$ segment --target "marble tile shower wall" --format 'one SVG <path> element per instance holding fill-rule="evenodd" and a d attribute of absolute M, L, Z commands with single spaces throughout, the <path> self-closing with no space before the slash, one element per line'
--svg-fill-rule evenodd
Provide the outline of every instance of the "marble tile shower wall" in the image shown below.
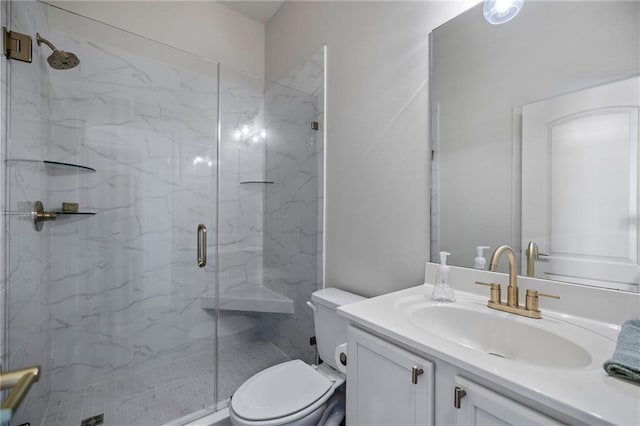
<path fill-rule="evenodd" d="M 318 188 L 317 195 L 318 199 L 317 212 L 318 223 L 317 234 L 317 245 L 318 249 L 317 254 L 317 280 L 319 288 L 324 286 L 323 267 L 323 225 L 324 179 L 324 137 L 325 133 L 324 124 L 324 48 L 322 48 L 301 65 L 295 69 L 287 76 L 279 81 L 280 85 L 293 88 L 299 91 L 310 94 L 316 97 L 317 113 L 317 120 L 319 124 L 319 128 L 316 134 L 317 159 L 318 163 L 317 174 L 317 180 Z"/>
<path fill-rule="evenodd" d="M 7 344 L 5 360 L 9 369 L 14 369 L 39 364 L 42 368 L 41 380 L 32 389 L 12 423 L 17 424 L 38 420 L 32 413 L 44 413 L 48 401 L 51 379 L 51 333 L 50 328 L 51 312 L 48 308 L 50 289 L 49 283 L 51 274 L 50 251 L 48 230 L 38 233 L 34 232 L 32 223 L 24 213 L 31 210 L 28 201 L 34 201 L 36 196 L 46 191 L 47 179 L 33 164 L 2 161 L 2 165 L 6 167 L 7 192 L 3 198 L 6 203 L 3 207 L 5 231 L 3 241 L 8 250 L 4 251 L 5 269 L 3 276 L 6 280 L 3 286 L 6 297 Z M 24 158 L 42 158 L 46 150 L 47 124 L 50 107 L 48 102 L 50 70 L 44 58 L 35 55 L 32 65 L 12 60 L 10 64 L 3 63 L 3 71 L 10 69 L 11 73 L 2 75 L 11 82 L 11 89 L 6 94 L 12 111 L 10 116 L 2 104 L 3 120 L 3 149 L 7 159 Z M 47 30 L 47 19 L 37 2 L 16 2 L 11 5 L 2 1 L 3 11 L 10 13 L 11 28 L 17 31 L 30 34 Z"/>
<path fill-rule="evenodd" d="M 16 425 L 28 421 L 38 423 L 49 399 L 108 377 L 115 377 L 201 351 L 213 354 L 214 315 L 200 308 L 200 296 L 213 279 L 213 269 L 206 271 L 195 267 L 195 226 L 202 221 L 215 233 L 216 189 L 217 65 L 202 61 L 198 69 L 166 63 L 157 58 L 143 57 L 48 29 L 45 6 L 38 2 L 13 2 L 13 28 L 34 35 L 37 31 L 81 57 L 80 67 L 64 71 L 51 70 L 45 62 L 48 51 L 34 47 L 34 64 L 11 62 L 11 134 L 6 146 L 8 159 L 54 160 L 81 164 L 96 168 L 96 174 L 49 175 L 39 164 L 10 160 L 8 167 L 8 214 L 9 326 L 10 367 L 41 364 L 43 376 L 14 420 Z M 27 214 L 31 202 L 41 199 L 47 209 L 58 209 L 63 201 L 79 202 L 81 210 L 98 212 L 97 216 L 76 220 L 60 220 L 47 223 L 41 233 L 36 233 Z M 229 194 L 228 208 L 244 209 L 243 200 L 234 201 Z M 261 238 L 255 237 L 250 246 L 262 246 Z M 214 240 L 210 239 L 208 248 L 213 259 Z M 262 258 L 255 263 L 262 269 Z"/>
<path fill-rule="evenodd" d="M 265 180 L 265 135 L 263 82 L 225 67 L 221 67 L 220 84 L 220 183 L 219 206 L 219 290 L 221 294 L 231 290 L 245 289 L 263 284 L 263 272 L 264 184 L 248 183 Z"/>
<path fill-rule="evenodd" d="M 51 181 L 47 204 L 59 207 L 63 201 L 79 202 L 82 210 L 99 212 L 96 216 L 74 221 L 62 221 L 50 224 L 51 264 L 51 291 L 49 304 L 52 317 L 53 396 L 102 379 L 126 374 L 200 351 L 213 352 L 214 317 L 200 308 L 200 296 L 213 279 L 213 271 L 196 268 L 195 230 L 198 223 L 206 223 L 214 233 L 216 197 L 215 141 L 217 128 L 217 67 L 202 63 L 202 70 L 195 70 L 54 32 L 56 41 L 77 54 L 83 63 L 76 69 L 57 72 L 51 77 L 50 139 L 48 143 L 48 157 L 54 160 L 89 165 L 98 171 L 94 174 L 57 177 Z M 209 336 L 193 331 L 210 329 Z M 213 241 L 209 241 L 210 254 L 214 251 Z"/>
<path fill-rule="evenodd" d="M 203 222 L 216 233 L 216 167 L 220 167 L 219 266 L 221 291 L 239 285 L 266 285 L 295 300 L 296 318 L 268 315 L 266 327 L 286 352 L 313 361 L 313 351 L 305 346 L 314 322 L 304 303 L 317 286 L 318 218 L 320 139 L 309 128 L 309 121 L 319 113 L 315 98 L 276 86 L 265 94 L 263 82 L 223 68 L 220 78 L 220 164 L 216 164 L 215 136 L 218 130 L 218 65 L 202 61 L 195 66 L 165 62 L 162 55 L 142 55 L 55 31 L 48 26 L 46 5 L 39 2 L 12 2 L 12 28 L 33 35 L 37 32 L 80 57 L 80 67 L 65 71 L 51 70 L 45 60 L 50 51 L 34 46 L 34 64 L 11 62 L 11 122 L 6 157 L 15 160 L 52 160 L 86 165 L 98 170 L 94 174 L 50 173 L 36 162 L 14 161 L 7 162 L 7 239 L 9 366 L 16 367 L 35 364 L 43 366 L 43 375 L 13 422 L 38 424 L 49 400 L 61 399 L 65 394 L 109 377 L 118 377 L 202 351 L 213 354 L 214 314 L 200 308 L 200 295 L 213 285 L 213 268 L 206 270 L 195 267 L 195 226 Z M 81 210 L 98 212 L 96 216 L 47 222 L 40 233 L 35 232 L 28 212 L 34 200 L 42 200 L 47 210 L 59 209 L 63 201 L 79 202 Z M 269 154 L 273 161 L 270 171 L 265 170 L 266 142 L 277 139 Z M 276 185 L 241 184 L 245 181 L 269 179 L 271 173 Z M 271 241 L 265 241 L 265 226 L 272 226 Z M 213 260 L 215 239 L 209 239 L 209 254 Z M 271 250 L 270 262 L 262 258 L 264 250 Z M 265 202 L 265 189 L 272 188 L 270 201 Z"/>
<path fill-rule="evenodd" d="M 262 315 L 263 333 L 290 356 L 311 362 L 315 361 L 315 348 L 308 345 L 309 337 L 314 335 L 312 311 L 306 306 L 312 292 L 318 288 L 322 276 L 317 273 L 321 266 L 322 198 L 322 136 L 310 127 L 312 120 L 322 123 L 323 77 L 324 66 L 321 52 L 296 69 L 278 85 L 269 86 L 265 94 L 266 116 L 269 132 L 267 148 L 267 178 L 275 183 L 267 187 L 266 199 L 264 256 L 265 262 L 265 285 L 275 291 L 288 297 L 294 301 L 294 314 L 289 316 L 271 315 Z"/>

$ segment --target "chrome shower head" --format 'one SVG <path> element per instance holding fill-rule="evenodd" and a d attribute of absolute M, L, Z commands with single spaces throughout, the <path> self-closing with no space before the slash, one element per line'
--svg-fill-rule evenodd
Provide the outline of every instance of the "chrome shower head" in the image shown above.
<path fill-rule="evenodd" d="M 52 68 L 59 70 L 64 70 L 68 69 L 73 68 L 79 64 L 80 62 L 79 58 L 73 53 L 61 51 L 55 48 L 53 44 L 47 40 L 41 37 L 39 33 L 37 33 L 37 44 L 39 45 L 42 43 L 46 44 L 53 52 L 47 59 L 47 61 Z"/>

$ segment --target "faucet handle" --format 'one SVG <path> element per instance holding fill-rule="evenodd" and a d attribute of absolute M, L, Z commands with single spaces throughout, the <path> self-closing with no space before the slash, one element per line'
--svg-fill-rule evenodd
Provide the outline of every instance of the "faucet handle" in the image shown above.
<path fill-rule="evenodd" d="M 525 309 L 532 311 L 539 311 L 538 306 L 539 297 L 547 297 L 556 299 L 560 299 L 560 297 L 556 295 L 546 294 L 548 293 L 543 293 L 533 290 L 526 290 L 526 300 Z"/>
<path fill-rule="evenodd" d="M 497 283 L 488 283 L 477 281 L 475 281 L 475 284 L 480 285 L 486 286 L 490 287 L 490 302 L 501 304 L 501 284 Z"/>
<path fill-rule="evenodd" d="M 492 289 L 497 286 L 498 287 L 500 287 L 500 284 L 498 283 L 488 283 L 479 281 L 475 281 L 475 284 L 480 285 L 491 287 Z"/>

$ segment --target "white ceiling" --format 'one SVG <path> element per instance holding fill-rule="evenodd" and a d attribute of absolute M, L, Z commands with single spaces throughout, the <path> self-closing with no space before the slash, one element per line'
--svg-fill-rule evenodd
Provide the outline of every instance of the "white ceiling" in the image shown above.
<path fill-rule="evenodd" d="M 275 13 L 284 1 L 255 1 L 233 0 L 218 0 L 219 3 L 225 6 L 235 10 L 245 16 L 258 22 L 265 24 Z"/>

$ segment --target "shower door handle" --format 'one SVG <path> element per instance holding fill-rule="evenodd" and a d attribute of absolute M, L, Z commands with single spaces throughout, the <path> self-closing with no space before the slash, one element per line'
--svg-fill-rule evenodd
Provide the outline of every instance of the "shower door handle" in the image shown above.
<path fill-rule="evenodd" d="M 207 262 L 207 227 L 203 224 L 199 224 L 197 228 L 197 263 L 200 268 L 206 267 Z"/>

